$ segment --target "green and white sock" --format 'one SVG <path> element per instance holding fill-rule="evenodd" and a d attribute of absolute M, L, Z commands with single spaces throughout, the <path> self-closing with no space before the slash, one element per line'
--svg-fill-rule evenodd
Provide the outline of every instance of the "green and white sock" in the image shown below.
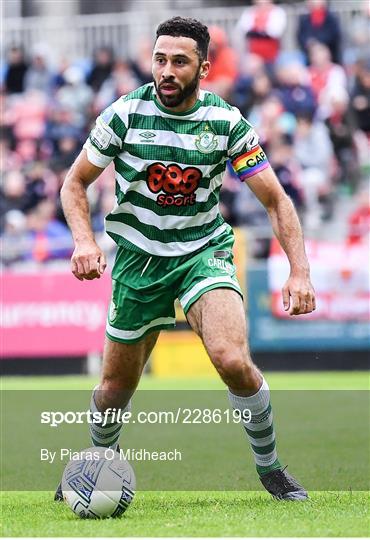
<path fill-rule="evenodd" d="M 109 447 L 115 449 L 117 448 L 120 434 L 123 425 L 122 422 L 112 422 L 109 416 L 101 423 L 89 423 L 90 434 L 93 446 Z M 93 412 L 100 412 L 96 405 L 95 398 L 95 391 L 100 387 L 96 386 L 93 391 L 90 404 L 90 410 Z M 131 410 L 131 399 L 123 409 L 120 409 L 120 414 Z"/>
<path fill-rule="evenodd" d="M 280 463 L 277 456 L 274 427 L 273 426 L 273 416 L 270 401 L 270 393 L 268 383 L 263 379 L 262 385 L 256 394 L 246 397 L 235 395 L 229 391 L 229 399 L 233 408 L 240 411 L 242 415 L 242 422 L 248 438 L 250 442 L 256 465 L 257 472 L 260 476 L 281 467 Z M 248 423 L 249 409 L 251 418 Z"/>

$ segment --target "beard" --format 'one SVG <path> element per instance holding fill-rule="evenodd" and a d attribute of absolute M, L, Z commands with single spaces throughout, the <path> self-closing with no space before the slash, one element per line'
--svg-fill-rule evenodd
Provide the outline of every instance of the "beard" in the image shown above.
<path fill-rule="evenodd" d="M 163 105 L 168 108 L 172 108 L 180 106 L 185 100 L 194 94 L 197 89 L 199 83 L 199 79 L 200 69 L 199 69 L 193 79 L 182 89 L 178 88 L 178 92 L 173 95 L 164 95 L 160 88 L 154 80 L 154 82 L 158 97 Z M 169 80 L 161 83 L 162 84 L 175 84 Z"/>

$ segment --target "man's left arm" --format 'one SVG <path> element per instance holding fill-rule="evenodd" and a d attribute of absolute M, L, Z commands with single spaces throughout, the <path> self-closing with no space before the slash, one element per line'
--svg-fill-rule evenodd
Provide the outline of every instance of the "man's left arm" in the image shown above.
<path fill-rule="evenodd" d="M 292 202 L 285 192 L 271 167 L 269 166 L 244 180 L 266 209 L 270 218 L 274 232 L 286 254 L 290 264 L 290 275 L 282 290 L 284 308 L 291 315 L 298 315 L 312 312 L 316 308 L 315 301 L 315 293 L 310 278 L 310 270 L 308 261 L 305 251 L 302 229 L 296 212 Z"/>

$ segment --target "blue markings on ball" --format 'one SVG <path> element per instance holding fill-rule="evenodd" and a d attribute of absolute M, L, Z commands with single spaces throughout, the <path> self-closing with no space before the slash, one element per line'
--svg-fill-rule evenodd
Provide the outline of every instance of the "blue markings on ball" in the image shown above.
<path fill-rule="evenodd" d="M 95 486 L 101 469 L 104 465 L 105 461 L 104 459 L 99 460 L 85 461 L 84 474 L 85 478 L 94 486 Z"/>

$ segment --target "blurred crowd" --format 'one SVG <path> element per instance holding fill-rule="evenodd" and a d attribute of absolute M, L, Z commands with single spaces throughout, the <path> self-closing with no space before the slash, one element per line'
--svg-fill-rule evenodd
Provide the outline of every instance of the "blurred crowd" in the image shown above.
<path fill-rule="evenodd" d="M 331 11 L 325 0 L 306 0 L 306 12 L 296 20 L 296 46 L 291 52 L 283 49 L 282 40 L 287 27 L 287 15 L 283 5 L 275 5 L 272 0 L 256 0 L 243 13 L 232 35 L 227 35 L 221 27 L 211 27 L 210 59 L 212 64 L 210 75 L 202 85 L 238 107 L 255 128 L 283 187 L 295 203 L 306 231 L 319 231 L 323 223 L 332 219 L 338 195 L 358 198 L 358 205 L 349 219 L 349 242 L 369 233 L 370 217 L 369 199 L 363 194 L 364 176 L 369 165 L 370 119 L 370 10 L 364 2 L 364 11 L 353 15 L 349 28 L 342 28 L 336 13 Z M 72 241 L 60 204 L 59 191 L 67 172 L 80 150 L 98 113 L 117 98 L 152 80 L 151 71 L 152 41 L 141 40 L 138 44 L 136 58 L 125 62 L 108 46 L 99 46 L 92 59 L 64 59 L 57 68 L 50 63 L 48 48 L 41 44 L 26 52 L 16 43 L 8 51 L 7 62 L 2 79 L 2 115 L 0 131 L 2 181 L 0 195 L 1 264 L 6 266 L 22 261 L 44 262 L 69 258 L 72 251 Z M 266 213 L 248 190 L 244 189 L 229 167 L 221 194 L 221 210 L 231 225 L 248 225 L 263 228 L 266 224 Z M 89 190 L 92 226 L 104 248 L 110 248 L 110 241 L 104 233 L 104 217 L 114 205 L 114 172 L 111 165 Z M 255 256 L 266 256 L 266 242 L 256 249 Z"/>

